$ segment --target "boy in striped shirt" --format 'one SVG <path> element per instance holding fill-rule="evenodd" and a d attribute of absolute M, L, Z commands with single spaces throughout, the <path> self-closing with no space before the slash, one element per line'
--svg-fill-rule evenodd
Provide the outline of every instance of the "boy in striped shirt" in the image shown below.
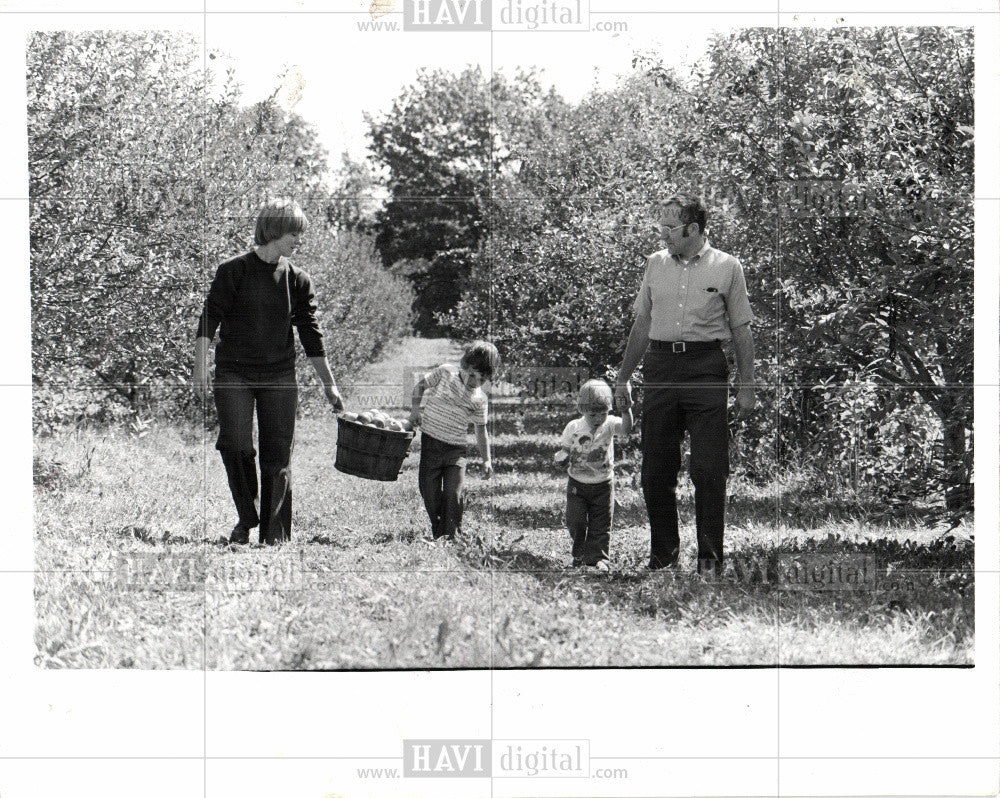
<path fill-rule="evenodd" d="M 463 506 L 462 489 L 466 461 L 464 455 L 469 424 L 473 424 L 485 475 L 490 477 L 492 470 L 487 423 L 488 401 L 481 385 L 494 378 L 501 368 L 501 359 L 495 345 L 478 340 L 467 348 L 459 364 L 443 364 L 422 376 L 415 386 L 411 398 L 410 423 L 422 426 L 421 453 L 418 474 L 419 489 L 431 522 L 433 539 L 453 539 L 461 524 Z"/>

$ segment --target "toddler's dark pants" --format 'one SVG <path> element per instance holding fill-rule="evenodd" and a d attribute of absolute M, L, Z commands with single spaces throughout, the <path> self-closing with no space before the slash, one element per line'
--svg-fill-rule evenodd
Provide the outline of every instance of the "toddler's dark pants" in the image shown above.
<path fill-rule="evenodd" d="M 727 477 L 729 472 L 727 403 L 728 387 L 728 364 L 720 348 L 675 354 L 669 351 L 650 349 L 645 356 L 642 431 L 642 487 L 651 527 L 651 565 L 672 565 L 678 559 L 679 541 L 676 489 L 681 463 L 680 448 L 685 429 L 690 433 L 690 476 L 695 489 L 696 528 L 699 560 L 722 560 Z"/>
<path fill-rule="evenodd" d="M 294 369 L 280 372 L 261 373 L 216 367 L 214 393 L 220 428 L 216 449 L 220 451 L 240 523 L 248 529 L 260 525 L 260 542 L 271 544 L 290 539 L 292 500 L 290 461 L 293 444 L 297 397 L 297 387 Z M 257 415 L 260 470 L 260 506 L 258 515 L 258 482 L 252 436 L 254 408 Z"/>
<path fill-rule="evenodd" d="M 418 486 L 431 522 L 433 538 L 453 537 L 460 528 L 463 510 L 463 498 L 462 491 L 465 469 L 464 446 L 452 445 L 424 433 L 421 437 L 421 452 L 418 473 Z"/>
<path fill-rule="evenodd" d="M 574 563 L 594 565 L 600 561 L 609 559 L 610 528 L 612 523 L 614 496 L 612 480 L 594 484 L 582 483 L 570 477 L 568 482 L 567 497 L 566 522 L 573 540 L 572 555 Z"/>

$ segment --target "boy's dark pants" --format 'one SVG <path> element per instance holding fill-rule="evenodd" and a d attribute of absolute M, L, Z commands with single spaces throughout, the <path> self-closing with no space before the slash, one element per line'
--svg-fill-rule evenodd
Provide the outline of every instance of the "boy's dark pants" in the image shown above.
<path fill-rule="evenodd" d="M 593 565 L 600 561 L 609 559 L 610 528 L 612 523 L 614 495 L 612 480 L 594 484 L 582 483 L 570 477 L 568 482 L 567 496 L 566 522 L 573 539 L 572 555 L 574 563 Z"/>
<path fill-rule="evenodd" d="M 297 404 L 297 388 L 294 369 L 281 372 L 260 373 L 216 367 L 214 394 L 219 420 L 220 430 L 216 448 L 220 451 L 241 525 L 248 529 L 260 524 L 260 542 L 274 543 L 290 539 L 292 500 L 290 464 Z M 260 513 L 257 508 L 258 484 L 252 436 L 254 406 L 257 414 L 260 469 Z"/>
<path fill-rule="evenodd" d="M 465 469 L 464 446 L 452 445 L 423 433 L 421 439 L 421 452 L 418 473 L 418 486 L 431 522 L 433 538 L 453 537 L 461 524 L 463 505 L 462 489 Z"/>
<path fill-rule="evenodd" d="M 642 432 L 642 486 L 651 528 L 651 566 L 673 565 L 678 559 L 679 541 L 676 489 L 681 462 L 680 449 L 685 429 L 690 433 L 690 476 L 695 489 L 696 526 L 699 560 L 717 560 L 721 566 L 723 555 L 723 537 L 727 478 L 729 469 L 727 408 L 728 365 L 721 348 L 674 354 L 670 351 L 650 349 L 645 356 Z"/>

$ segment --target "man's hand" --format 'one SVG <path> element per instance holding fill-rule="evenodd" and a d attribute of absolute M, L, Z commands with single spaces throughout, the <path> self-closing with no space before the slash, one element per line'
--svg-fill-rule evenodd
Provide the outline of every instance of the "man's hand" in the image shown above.
<path fill-rule="evenodd" d="M 633 405 L 633 400 L 631 394 L 631 382 L 627 382 L 623 384 L 616 385 L 615 392 L 615 400 L 622 408 L 631 408 Z"/>
<path fill-rule="evenodd" d="M 739 388 L 735 401 L 735 405 L 737 410 L 737 420 L 744 420 L 750 417 L 756 408 L 757 402 L 753 386 L 748 385 L 744 385 Z"/>
<path fill-rule="evenodd" d="M 331 405 L 336 412 L 340 412 L 344 410 L 344 402 L 336 386 L 332 384 L 324 385 L 324 394 Z"/>

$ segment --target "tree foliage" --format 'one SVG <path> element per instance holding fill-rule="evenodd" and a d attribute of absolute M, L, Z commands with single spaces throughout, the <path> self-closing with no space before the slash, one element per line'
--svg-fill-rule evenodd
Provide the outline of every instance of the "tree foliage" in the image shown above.
<path fill-rule="evenodd" d="M 758 372 L 767 411 L 752 428 L 762 478 L 769 478 L 774 465 L 809 457 L 835 465 L 847 446 L 859 452 L 852 477 L 907 502 L 923 492 L 902 453 L 890 463 L 891 436 L 903 433 L 937 443 L 911 462 L 930 462 L 955 512 L 970 506 L 971 460 L 973 121 L 972 33 L 966 29 L 747 29 L 717 39 L 692 75 L 682 78 L 654 60 L 637 58 L 637 74 L 559 114 L 517 153 L 521 166 L 491 194 L 490 235 L 475 258 L 471 283 L 450 322 L 460 335 L 490 327 L 508 360 L 534 364 L 583 365 L 600 372 L 620 359 L 646 254 L 660 247 L 649 233 L 657 200 L 679 191 L 706 197 L 712 245 L 737 255 L 744 264 L 757 317 Z M 887 480 L 887 466 L 903 470 Z"/>
<path fill-rule="evenodd" d="M 325 184 L 326 155 L 313 130 L 299 117 L 283 112 L 273 98 L 248 107 L 243 104 L 232 74 L 217 79 L 202 69 L 201 51 L 191 39 L 164 33 L 35 33 L 27 50 L 33 380 L 37 420 L 112 413 L 107 397 L 117 397 L 131 413 L 154 402 L 185 406 L 195 323 L 217 263 L 250 247 L 257 208 L 266 196 L 291 195 L 301 202 L 313 225 L 295 262 L 312 273 L 321 300 L 341 309 L 323 325 L 339 345 L 329 349 L 334 370 L 351 370 L 407 327 L 411 297 L 405 285 L 384 272 L 369 246 L 351 237 L 338 239 L 327 223 L 331 199 Z M 60 405 L 56 398 L 65 387 L 85 388 L 75 406 Z M 350 344 L 330 324 L 334 320 L 351 326 Z"/>
<path fill-rule="evenodd" d="M 427 333 L 441 332 L 440 318 L 455 307 L 469 279 L 473 256 L 479 251 L 487 233 L 488 204 L 494 181 L 508 170 L 517 143 L 533 136 L 536 124 L 562 102 L 553 93 L 544 91 L 534 74 L 521 72 L 509 80 L 501 72 L 488 79 L 477 66 L 456 74 L 440 70 L 419 70 L 415 81 L 395 99 L 390 110 L 377 118 L 367 116 L 373 162 L 383 171 L 388 198 L 379 215 L 377 244 L 385 264 L 410 280 L 416 289 L 417 330 Z"/>
<path fill-rule="evenodd" d="M 827 417 L 838 402 L 836 385 L 870 381 L 883 386 L 866 413 L 871 438 L 881 440 L 892 425 L 891 413 L 920 401 L 935 414 L 942 441 L 943 478 L 950 485 L 949 506 L 956 511 L 970 502 L 972 408 L 970 391 L 973 359 L 973 151 L 972 34 L 967 30 L 924 28 L 920 29 L 783 30 L 761 36 L 750 30 L 714 47 L 710 55 L 711 72 L 697 91 L 714 123 L 707 144 L 756 184 L 775 188 L 777 219 L 762 201 L 763 219 L 774 220 L 774 264 L 762 278 L 774 291 L 774 322 L 780 354 L 781 402 L 812 406 L 802 419 Z"/>

